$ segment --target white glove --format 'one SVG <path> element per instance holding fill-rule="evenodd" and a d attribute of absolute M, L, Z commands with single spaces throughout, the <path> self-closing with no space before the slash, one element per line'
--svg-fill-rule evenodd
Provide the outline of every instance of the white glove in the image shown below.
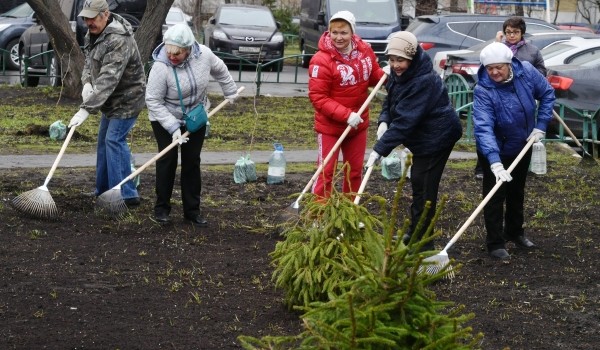
<path fill-rule="evenodd" d="M 82 93 L 82 98 L 84 102 L 86 101 L 93 92 L 94 89 L 91 83 L 87 83 L 83 86 Z"/>
<path fill-rule="evenodd" d="M 385 74 L 389 76 L 391 72 L 391 67 L 389 64 L 387 65 L 381 69 L 385 72 Z"/>
<path fill-rule="evenodd" d="M 381 138 L 385 132 L 386 132 L 388 128 L 388 124 L 385 122 L 381 122 L 379 125 L 377 132 L 377 140 L 381 139 Z"/>
<path fill-rule="evenodd" d="M 176 129 L 172 134 L 172 136 L 173 142 L 177 141 L 180 145 L 187 142 L 190 139 L 188 138 L 183 138 L 180 129 Z"/>
<path fill-rule="evenodd" d="M 512 180 L 512 176 L 510 174 L 504 167 L 502 163 L 498 162 L 491 164 L 491 170 L 494 174 L 496 178 L 496 182 L 500 181 L 505 182 L 509 182 Z"/>
<path fill-rule="evenodd" d="M 235 93 L 235 94 L 227 96 L 225 96 L 225 100 L 226 98 L 230 104 L 234 104 L 235 101 L 239 98 L 239 94 L 237 93 Z"/>
<path fill-rule="evenodd" d="M 380 159 L 382 157 L 376 151 L 372 151 L 365 165 L 366 168 L 368 168 L 374 165 L 376 161 Z"/>
<path fill-rule="evenodd" d="M 545 136 L 545 132 L 539 129 L 535 128 L 534 128 L 529 136 L 528 135 L 527 141 L 528 141 L 533 138 L 536 140 L 533 142 L 538 142 L 544 138 Z"/>
<path fill-rule="evenodd" d="M 80 126 L 87 118 L 89 116 L 89 112 L 88 112 L 84 109 L 80 108 L 78 112 L 72 117 L 68 126 L 69 128 L 74 127 Z"/>
<path fill-rule="evenodd" d="M 355 112 L 351 112 L 347 120 L 348 125 L 356 129 L 358 125 L 359 124 L 363 122 L 363 120 L 359 114 Z"/>

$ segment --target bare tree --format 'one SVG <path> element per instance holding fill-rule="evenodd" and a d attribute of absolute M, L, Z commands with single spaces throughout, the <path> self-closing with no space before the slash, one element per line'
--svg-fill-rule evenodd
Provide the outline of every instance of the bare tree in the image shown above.
<path fill-rule="evenodd" d="M 146 7 L 140 26 L 134 35 L 143 61 L 149 60 L 152 52 L 156 45 L 158 40 L 161 36 L 162 31 L 162 27 L 169 10 L 175 0 L 148 0 Z"/>
<path fill-rule="evenodd" d="M 416 3 L 415 14 L 415 16 L 436 14 L 438 5 L 437 0 L 421 0 Z"/>
<path fill-rule="evenodd" d="M 61 78 L 63 85 L 63 94 L 67 97 L 74 99 L 80 98 L 82 86 L 80 80 L 85 58 L 77 42 L 75 35 L 70 26 L 66 16 L 57 16 L 56 14 L 63 13 L 57 0 L 26 0 L 36 14 L 37 18 L 41 21 L 45 28 L 55 55 L 59 59 L 61 70 Z M 140 26 L 136 32 L 135 37 L 143 61 L 148 60 L 152 51 L 156 44 L 162 30 L 162 25 L 174 0 L 148 0 L 145 12 Z"/>
<path fill-rule="evenodd" d="M 62 13 L 59 2 L 54 0 L 27 0 L 27 2 L 35 12 L 37 17 L 43 24 L 48 34 L 50 42 L 59 61 L 61 69 L 61 78 L 63 85 L 63 94 L 71 99 L 79 98 L 82 86 L 80 80 L 82 70 L 84 61 L 84 56 L 66 17 L 55 15 Z"/>
<path fill-rule="evenodd" d="M 592 17 L 600 8 L 600 0 L 577 0 L 577 10 L 582 17 L 590 23 L 594 22 L 593 21 Z"/>

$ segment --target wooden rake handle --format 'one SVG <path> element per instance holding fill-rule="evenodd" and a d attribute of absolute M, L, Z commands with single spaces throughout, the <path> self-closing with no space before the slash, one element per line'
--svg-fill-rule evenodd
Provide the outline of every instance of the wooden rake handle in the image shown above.
<path fill-rule="evenodd" d="M 166 147 L 160 152 L 153 157 L 141 166 L 135 171 L 125 178 L 115 187 L 119 187 L 128 181 L 133 179 L 149 166 L 154 163 L 168 152 L 180 143 L 176 140 Z M 214 108 L 207 114 L 209 118 L 230 102 L 226 99 Z M 242 85 L 237 91 L 238 95 L 246 88 Z M 187 131 L 182 134 L 181 138 L 187 137 L 191 132 Z"/>
<path fill-rule="evenodd" d="M 489 201 L 492 197 L 503 184 L 503 181 L 498 181 L 495 185 L 489 192 L 475 210 L 448 243 L 443 250 L 445 251 L 451 247 L 460 237 L 466 230 Z M 516 158 L 507 169 L 508 173 L 511 173 L 521 160 L 535 141 L 535 138 L 531 138 L 527 143 L 523 149 Z"/>
<path fill-rule="evenodd" d="M 312 185 L 316 180 L 324 168 L 324 167 L 330 160 L 348 134 L 351 130 L 352 126 L 347 126 L 342 134 L 325 158 L 321 163 L 314 174 L 300 194 L 296 200 L 294 205 L 298 205 L 301 199 L 308 191 Z M 385 81 L 388 76 L 384 74 L 380 79 L 358 111 L 357 113 L 362 116 L 362 114 L 381 87 Z"/>
<path fill-rule="evenodd" d="M 578 147 L 582 148 L 583 151 L 586 152 L 583 148 L 583 146 L 564 121 L 558 114 L 557 112 L 553 110 L 553 115 L 559 122 L 562 125 L 569 135 L 571 137 Z"/>
<path fill-rule="evenodd" d="M 54 162 L 49 173 L 46 178 L 43 186 L 46 187 L 53 175 L 66 149 L 68 144 L 70 141 L 75 131 L 76 127 L 77 126 L 72 126 L 74 127 L 71 127 L 65 139 L 57 157 Z"/>
<path fill-rule="evenodd" d="M 369 166 L 366 171 L 355 198 L 354 200 L 354 204 L 357 205 L 359 204 L 360 200 L 369 179 L 371 174 L 374 167 L 374 163 L 373 165 Z"/>

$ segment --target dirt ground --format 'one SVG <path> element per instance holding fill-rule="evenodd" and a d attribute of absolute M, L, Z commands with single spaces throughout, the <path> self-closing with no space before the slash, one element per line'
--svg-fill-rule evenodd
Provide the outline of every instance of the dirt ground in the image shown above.
<path fill-rule="evenodd" d="M 308 172 L 288 173 L 284 185 L 266 185 L 266 174 L 260 174 L 256 183 L 234 184 L 232 172 L 219 172 L 203 166 L 202 210 L 209 221 L 209 228 L 197 229 L 183 221 L 179 192 L 174 193 L 173 225 L 162 226 L 151 219 L 154 196 L 153 167 L 143 173 L 140 191 L 143 204 L 123 220 L 110 219 L 95 214 L 95 199 L 87 195 L 94 187 L 94 170 L 89 168 L 58 169 L 48 189 L 60 213 L 58 220 L 48 221 L 23 216 L 9 205 L 11 199 L 43 184 L 49 169 L 22 169 L 0 170 L 0 349 L 239 349 L 238 335 L 296 334 L 301 331 L 299 314 L 289 311 L 282 301 L 283 291 L 273 288 L 269 255 L 279 238 L 277 231 L 281 210 L 290 205 L 312 175 Z M 600 167 L 583 167 L 574 159 L 560 162 L 549 160 L 547 175 L 528 177 L 526 210 L 526 234 L 540 247 L 532 251 L 522 251 L 509 244 L 510 262 L 502 263 L 490 260 L 484 249 L 485 232 L 479 216 L 448 254 L 463 266 L 454 279 L 441 281 L 433 286 L 439 298 L 465 305 L 465 311 L 476 313 L 469 325 L 476 331 L 485 333 L 481 349 L 597 349 L 600 342 L 599 203 Z M 472 175 L 473 161 L 453 161 L 444 172 L 440 193 L 449 196 L 437 226 L 443 233 L 435 245 L 441 250 L 481 201 L 480 184 Z M 384 179 L 378 170 L 371 176 L 366 191 L 392 199 L 396 183 Z M 410 189 L 408 183 L 404 190 L 407 212 Z"/>

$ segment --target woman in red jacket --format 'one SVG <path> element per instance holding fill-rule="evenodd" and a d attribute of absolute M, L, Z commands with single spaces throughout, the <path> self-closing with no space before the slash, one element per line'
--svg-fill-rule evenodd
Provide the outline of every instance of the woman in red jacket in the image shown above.
<path fill-rule="evenodd" d="M 325 166 L 321 175 L 315 181 L 312 192 L 321 197 L 330 197 L 333 185 L 332 180 L 337 167 L 337 160 L 341 149 L 344 164 L 349 165 L 349 171 L 344 171 L 343 193 L 356 193 L 362 180 L 362 172 L 367 140 L 367 131 L 369 123 L 369 111 L 367 107 L 360 116 L 357 112 L 368 97 L 368 86 L 374 86 L 385 73 L 378 64 L 376 56 L 369 44 L 364 42 L 355 32 L 355 17 L 350 11 L 340 11 L 332 16 L 329 23 L 329 30 L 322 35 L 319 42 L 319 50 L 310 61 L 309 72 L 309 97 L 315 109 L 315 129 L 317 133 L 318 155 L 318 164 L 320 165 L 348 126 L 353 128 Z"/>

